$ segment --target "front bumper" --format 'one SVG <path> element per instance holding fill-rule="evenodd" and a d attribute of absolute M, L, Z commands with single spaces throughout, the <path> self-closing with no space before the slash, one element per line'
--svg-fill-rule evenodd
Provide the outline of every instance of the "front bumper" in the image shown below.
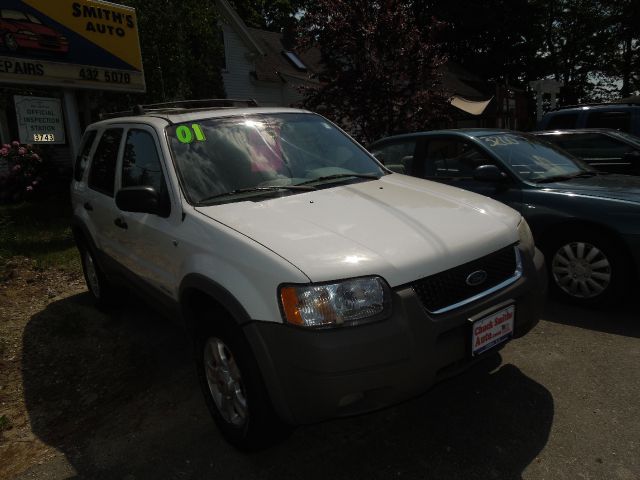
<path fill-rule="evenodd" d="M 282 419 L 292 424 L 301 424 L 370 411 L 399 402 L 422 393 L 438 381 L 461 371 L 492 351 L 472 358 L 470 353 L 471 333 L 470 318 L 497 310 L 500 305 L 514 302 L 516 311 L 514 338 L 524 335 L 538 322 L 546 293 L 547 282 L 543 255 L 537 249 L 534 259 L 523 254 L 523 275 L 519 280 L 502 290 L 468 305 L 440 315 L 428 314 L 411 288 L 396 289 L 393 293 L 393 312 L 391 318 L 373 324 L 341 329 L 309 330 L 271 322 L 250 322 L 244 328 L 261 370 L 274 407 Z"/>

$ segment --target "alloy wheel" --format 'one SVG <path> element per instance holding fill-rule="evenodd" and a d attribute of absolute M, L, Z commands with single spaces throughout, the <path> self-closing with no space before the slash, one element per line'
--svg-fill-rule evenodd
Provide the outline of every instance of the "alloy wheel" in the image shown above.
<path fill-rule="evenodd" d="M 92 256 L 90 252 L 86 251 L 84 255 L 84 259 L 86 276 L 88 286 L 95 297 L 99 299 L 101 292 L 100 287 L 100 283 L 96 266 Z"/>
<path fill-rule="evenodd" d="M 233 355 L 225 343 L 217 337 L 212 337 L 207 340 L 204 350 L 204 368 L 207 381 L 212 398 L 220 414 L 226 422 L 238 427 L 242 426 L 247 422 L 248 412 L 245 390 L 239 368 Z"/>
<path fill-rule="evenodd" d="M 560 247 L 553 256 L 551 268 L 552 274 L 556 283 L 564 292 L 573 297 L 585 299 L 592 298 L 602 294 L 611 283 L 612 275 L 611 262 L 605 253 L 594 245 L 587 242 L 571 242 Z"/>

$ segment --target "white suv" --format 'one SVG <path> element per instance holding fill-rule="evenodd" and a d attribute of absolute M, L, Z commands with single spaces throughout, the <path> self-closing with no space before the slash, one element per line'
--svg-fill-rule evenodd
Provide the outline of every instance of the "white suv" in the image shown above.
<path fill-rule="evenodd" d="M 506 340 L 523 335 L 537 323 L 546 288 L 543 257 L 535 247 L 526 222 L 514 210 L 483 196 L 389 171 L 334 124 L 320 116 L 300 109 L 239 107 L 233 101 L 220 101 L 192 108 L 186 103 L 154 106 L 90 125 L 85 133 L 72 184 L 73 226 L 89 290 L 100 306 L 113 301 L 115 285 L 128 285 L 183 323 L 195 344 L 197 368 L 208 407 L 226 438 L 240 448 L 254 448 L 274 439 L 289 426 L 373 410 L 415 395 L 499 348 Z"/>

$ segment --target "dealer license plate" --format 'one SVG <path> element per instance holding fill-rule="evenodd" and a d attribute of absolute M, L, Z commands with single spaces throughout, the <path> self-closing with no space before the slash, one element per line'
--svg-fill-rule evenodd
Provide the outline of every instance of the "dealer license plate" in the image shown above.
<path fill-rule="evenodd" d="M 512 337 L 513 333 L 515 310 L 515 306 L 511 305 L 507 307 L 475 321 L 472 325 L 472 355 L 477 355 L 507 340 Z"/>

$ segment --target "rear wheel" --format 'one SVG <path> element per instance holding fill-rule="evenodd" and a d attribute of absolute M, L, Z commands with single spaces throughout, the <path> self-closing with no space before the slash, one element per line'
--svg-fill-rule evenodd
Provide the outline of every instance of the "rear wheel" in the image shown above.
<path fill-rule="evenodd" d="M 280 419 L 273 408 L 254 355 L 240 328 L 228 319 L 211 319 L 212 324 L 201 329 L 196 344 L 196 358 L 198 375 L 206 403 L 214 420 L 227 441 L 242 450 L 255 450 L 264 448 L 286 437 L 290 429 Z"/>
<path fill-rule="evenodd" d="M 106 309 L 114 305 L 117 297 L 115 289 L 107 279 L 97 263 L 95 256 L 91 248 L 83 244 L 79 248 L 81 256 L 83 271 L 88 290 L 97 306 L 102 309 Z"/>
<path fill-rule="evenodd" d="M 545 253 L 549 269 L 550 281 L 552 292 L 558 296 L 574 303 L 585 305 L 605 305 L 617 300 L 626 292 L 629 286 L 630 278 L 629 260 L 622 249 L 612 239 L 605 235 L 579 230 L 558 237 L 545 248 Z"/>

